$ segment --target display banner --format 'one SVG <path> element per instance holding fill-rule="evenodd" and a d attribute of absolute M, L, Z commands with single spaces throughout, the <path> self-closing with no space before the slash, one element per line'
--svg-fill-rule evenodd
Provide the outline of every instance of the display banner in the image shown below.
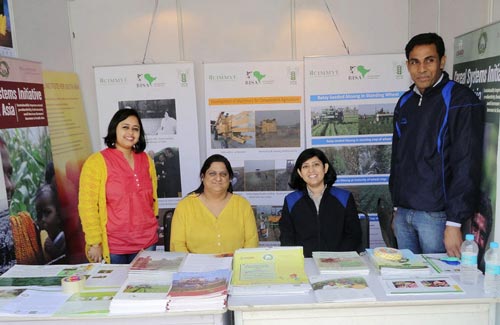
<path fill-rule="evenodd" d="M 498 173 L 498 151 L 500 103 L 500 23 L 495 23 L 473 31 L 455 38 L 454 47 L 454 53 L 453 80 L 466 85 L 471 88 L 486 105 L 486 119 L 483 150 L 484 150 L 483 173 L 481 188 L 481 199 L 478 211 L 471 220 L 470 230 L 474 235 L 480 249 L 480 259 L 488 245 L 490 232 L 494 229 L 494 239 L 500 238 L 500 230 L 495 224 L 495 216 L 498 209 L 497 191 Z"/>
<path fill-rule="evenodd" d="M 383 245 L 376 215 L 377 207 L 382 201 L 390 202 L 390 196 L 387 185 L 390 171 L 393 115 L 395 104 L 411 83 L 403 54 L 326 57 L 308 57 L 304 58 L 305 92 L 305 113 L 306 141 L 308 147 L 317 147 L 324 151 L 337 172 L 336 186 L 344 187 L 353 193 L 359 210 L 367 212 L 371 219 L 370 226 L 370 248 Z"/>
<path fill-rule="evenodd" d="M 87 157 L 92 153 L 92 149 L 78 76 L 74 73 L 67 72 L 43 71 L 43 77 L 46 103 L 55 173 L 61 216 L 64 221 L 63 226 L 66 239 L 67 257 L 68 263 L 86 263 L 84 237 L 78 213 L 78 200 L 79 178 L 82 166 Z"/>
<path fill-rule="evenodd" d="M 133 108 L 137 110 L 141 118 L 146 135 L 147 146 L 145 151 L 154 159 L 158 176 L 158 195 L 160 208 L 173 208 L 183 196 L 199 186 L 199 149 L 197 115 L 193 63 L 172 63 L 170 64 L 156 64 L 102 67 L 95 67 L 95 79 L 97 95 L 100 132 L 100 139 L 106 136 L 108 125 L 114 113 L 119 109 Z"/>
<path fill-rule="evenodd" d="M 14 59 L 0 57 L 0 103 L 1 107 L 0 130 L 0 152 L 3 167 L 0 171 L 0 177 L 3 181 L 0 187 L 0 275 L 16 263 L 23 264 L 41 264 L 63 262 L 66 256 L 63 222 L 58 203 L 57 194 L 49 134 L 41 67 L 40 63 Z"/>
<path fill-rule="evenodd" d="M 279 240 L 278 224 L 284 197 L 290 190 L 288 183 L 295 159 L 303 149 L 305 141 L 304 136 L 303 63 L 298 61 L 278 61 L 270 62 L 204 63 L 207 155 L 218 153 L 227 157 L 230 161 L 235 174 L 233 181 L 234 190 L 248 199 L 254 208 L 261 242 L 274 242 Z"/>

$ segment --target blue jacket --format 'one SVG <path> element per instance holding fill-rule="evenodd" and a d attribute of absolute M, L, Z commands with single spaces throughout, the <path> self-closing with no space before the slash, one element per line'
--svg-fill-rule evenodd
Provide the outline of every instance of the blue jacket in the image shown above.
<path fill-rule="evenodd" d="M 471 217 L 477 209 L 480 188 L 485 107 L 471 90 L 465 86 L 449 80 L 448 74 L 444 71 L 442 80 L 435 86 L 426 90 L 422 97 L 413 91 L 414 84 L 399 100 L 394 111 L 394 127 L 392 147 L 391 172 L 389 184 L 394 206 L 429 212 L 445 211 L 448 221 L 460 223 Z"/>
<path fill-rule="evenodd" d="M 343 189 L 335 187 L 327 187 L 324 192 L 320 202 L 319 211 L 316 211 L 316 207 L 313 200 L 308 195 L 306 190 L 298 190 L 288 194 L 285 198 L 281 217 L 279 222 L 280 230 L 280 240 L 282 246 L 303 246 L 303 252 L 305 257 L 311 257 L 313 251 L 356 251 L 361 242 L 361 228 L 356 206 L 354 199 L 351 193 Z"/>

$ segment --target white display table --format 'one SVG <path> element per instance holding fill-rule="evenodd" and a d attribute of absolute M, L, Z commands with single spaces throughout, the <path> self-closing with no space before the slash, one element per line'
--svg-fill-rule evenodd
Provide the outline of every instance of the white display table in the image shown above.
<path fill-rule="evenodd" d="M 372 272 L 367 278 L 369 285 L 378 301 L 366 302 L 317 303 L 313 294 L 297 296 L 263 296 L 229 297 L 228 309 L 234 312 L 235 325 L 280 324 L 294 325 L 311 324 L 315 325 L 348 324 L 392 325 L 401 324 L 409 325 L 434 324 L 444 325 L 473 324 L 495 324 L 496 299 L 485 297 L 482 291 L 482 277 L 476 286 L 462 285 L 466 294 L 439 294 L 386 296 L 377 278 Z M 312 259 L 306 259 L 306 272 L 311 275 L 317 272 Z"/>
<path fill-rule="evenodd" d="M 138 315 L 102 316 L 76 317 L 52 317 L 44 318 L 40 317 L 34 318 L 4 317 L 0 317 L 0 324 L 37 324 L 79 324 L 83 325 L 92 324 L 115 324 L 119 325 L 136 324 L 150 325 L 151 324 L 164 324 L 181 325 L 185 324 L 208 325 L 226 325 L 231 324 L 230 313 L 223 311 L 217 312 L 196 312 L 174 313 L 165 313 Z"/>

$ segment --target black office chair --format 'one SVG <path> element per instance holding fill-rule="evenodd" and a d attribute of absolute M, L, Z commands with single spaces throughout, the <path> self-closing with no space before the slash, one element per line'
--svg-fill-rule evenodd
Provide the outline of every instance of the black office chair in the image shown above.
<path fill-rule="evenodd" d="M 369 222 L 370 222 L 368 213 L 364 211 L 360 210 L 358 210 L 358 214 L 361 226 L 362 234 L 362 239 L 360 244 L 357 250 L 359 254 L 360 253 L 363 252 L 368 248 L 369 248 L 370 239 L 369 228 Z"/>
<path fill-rule="evenodd" d="M 174 209 L 167 209 L 164 214 L 162 218 L 163 226 L 164 251 L 170 251 L 170 247 L 171 227 L 172 219 L 174 211 Z"/>
<path fill-rule="evenodd" d="M 393 210 L 392 205 L 387 202 L 382 198 L 379 198 L 377 202 L 377 214 L 382 235 L 384 242 L 387 247 L 397 248 L 397 241 L 392 228 Z"/>

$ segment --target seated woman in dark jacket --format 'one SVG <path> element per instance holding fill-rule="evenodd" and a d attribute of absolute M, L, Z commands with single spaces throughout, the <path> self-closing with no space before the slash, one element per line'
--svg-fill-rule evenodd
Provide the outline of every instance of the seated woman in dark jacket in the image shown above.
<path fill-rule="evenodd" d="M 355 200 L 349 191 L 332 186 L 336 179 L 336 173 L 323 152 L 315 147 L 303 151 L 296 160 L 289 184 L 295 191 L 285 197 L 283 210 L 279 224 L 281 233 L 280 238 L 281 246 L 303 246 L 304 257 L 311 257 L 313 251 L 355 251 L 360 245 L 362 233 Z"/>

